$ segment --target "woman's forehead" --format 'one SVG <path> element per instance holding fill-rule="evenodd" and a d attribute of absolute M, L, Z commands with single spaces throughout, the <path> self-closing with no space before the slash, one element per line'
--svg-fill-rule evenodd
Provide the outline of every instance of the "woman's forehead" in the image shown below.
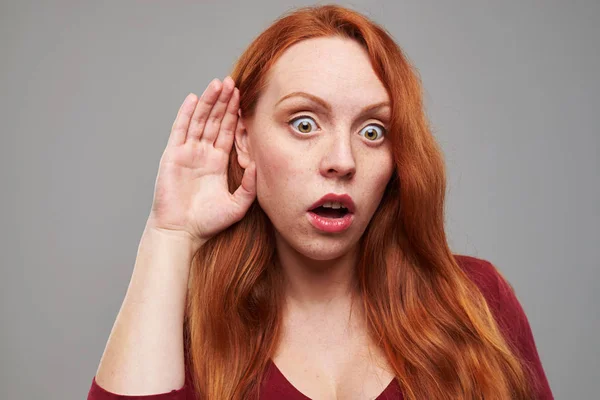
<path fill-rule="evenodd" d="M 311 60 L 305 61 L 305 57 L 296 57 L 312 53 L 311 46 L 292 48 L 287 50 L 303 50 L 297 54 L 289 53 L 294 57 L 287 57 L 285 53 L 273 66 L 269 72 L 266 86 L 261 96 L 263 105 L 271 108 L 293 103 L 315 103 L 309 98 L 313 96 L 323 100 L 337 110 L 346 109 L 350 112 L 372 104 L 390 101 L 387 91 L 375 73 L 366 54 L 360 54 L 361 49 L 357 44 L 358 48 L 337 49 L 338 51 L 347 53 L 336 58 L 332 56 L 318 61 Z M 290 96 L 295 93 L 302 93 L 308 96 L 297 95 Z"/>
<path fill-rule="evenodd" d="M 276 102 L 283 96 L 296 91 L 305 91 L 318 95 L 324 95 L 328 92 L 336 93 L 342 91 L 361 91 L 366 95 L 373 95 L 388 96 L 385 88 L 375 73 L 365 50 L 357 43 L 349 39 L 329 38 L 319 38 L 306 40 L 298 43 L 287 49 L 274 64 L 269 71 L 266 90 L 271 92 Z M 380 96 L 377 100 L 382 100 Z"/>

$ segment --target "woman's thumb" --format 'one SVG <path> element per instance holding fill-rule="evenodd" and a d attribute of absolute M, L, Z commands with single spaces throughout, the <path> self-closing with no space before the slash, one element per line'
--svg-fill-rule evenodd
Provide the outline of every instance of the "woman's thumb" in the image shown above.
<path fill-rule="evenodd" d="M 251 163 L 244 171 L 242 179 L 241 184 L 233 194 L 233 199 L 240 207 L 243 211 L 245 213 L 250 206 L 254 200 L 256 196 L 256 166 L 255 162 L 251 162 Z"/>

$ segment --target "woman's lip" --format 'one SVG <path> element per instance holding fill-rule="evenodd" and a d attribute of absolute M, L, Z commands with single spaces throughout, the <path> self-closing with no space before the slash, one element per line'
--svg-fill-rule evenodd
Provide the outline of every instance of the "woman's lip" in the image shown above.
<path fill-rule="evenodd" d="M 354 218 L 354 214 L 349 212 L 340 218 L 330 218 L 321 216 L 311 211 L 307 211 L 307 217 L 312 225 L 316 228 L 322 231 L 330 233 L 338 233 L 346 230 L 352 225 Z"/>

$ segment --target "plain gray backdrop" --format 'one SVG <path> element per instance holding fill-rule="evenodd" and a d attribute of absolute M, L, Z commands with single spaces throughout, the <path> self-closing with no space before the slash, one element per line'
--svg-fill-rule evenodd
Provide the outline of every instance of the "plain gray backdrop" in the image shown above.
<path fill-rule="evenodd" d="M 245 47 L 278 16 L 293 7 L 312 4 L 308 1 L 259 1 L 247 2 L 115 1 L 91 2 L 3 1 L 0 7 L 0 42 L 2 46 L 0 114 L 3 127 L 1 147 L 1 349 L 0 399 L 85 399 L 129 282 L 141 234 L 151 205 L 158 164 L 178 108 L 189 91 L 200 95 L 212 78 L 224 79 Z M 596 399 L 600 364 L 599 283 L 600 211 L 599 145 L 600 81 L 600 1 L 390 1 L 342 2 L 384 25 L 418 69 L 424 85 L 427 113 L 445 154 L 448 171 L 447 226 L 452 251 L 487 259 L 496 265 L 511 282 L 527 314 L 548 379 L 557 399 Z"/>

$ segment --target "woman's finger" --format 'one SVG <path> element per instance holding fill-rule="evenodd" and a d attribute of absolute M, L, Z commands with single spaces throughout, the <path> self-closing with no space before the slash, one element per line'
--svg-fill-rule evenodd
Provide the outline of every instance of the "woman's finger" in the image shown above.
<path fill-rule="evenodd" d="M 238 120 L 239 92 L 239 88 L 234 88 L 234 90 L 230 100 L 217 137 L 214 144 L 214 148 L 219 148 L 228 153 L 230 152 Z"/>
<path fill-rule="evenodd" d="M 198 141 L 202 136 L 206 125 L 207 119 L 214 105 L 222 90 L 222 83 L 215 77 L 209 84 L 201 96 L 193 113 L 187 135 L 186 141 Z"/>
<path fill-rule="evenodd" d="M 223 82 L 223 88 L 217 101 L 212 108 L 209 115 L 203 132 L 200 139 L 213 145 L 218 133 L 228 104 L 235 85 L 231 77 L 227 76 Z"/>
<path fill-rule="evenodd" d="M 240 186 L 236 190 L 231 197 L 237 205 L 239 215 L 244 216 L 256 197 L 256 187 L 257 171 L 255 162 L 251 162 L 251 164 L 245 169 Z"/>
<path fill-rule="evenodd" d="M 183 144 L 186 140 L 186 136 L 189 126 L 191 117 L 196 107 L 197 97 L 194 93 L 190 93 L 185 99 L 179 109 L 178 114 L 172 126 L 170 137 L 169 135 L 168 145 L 174 146 Z"/>

